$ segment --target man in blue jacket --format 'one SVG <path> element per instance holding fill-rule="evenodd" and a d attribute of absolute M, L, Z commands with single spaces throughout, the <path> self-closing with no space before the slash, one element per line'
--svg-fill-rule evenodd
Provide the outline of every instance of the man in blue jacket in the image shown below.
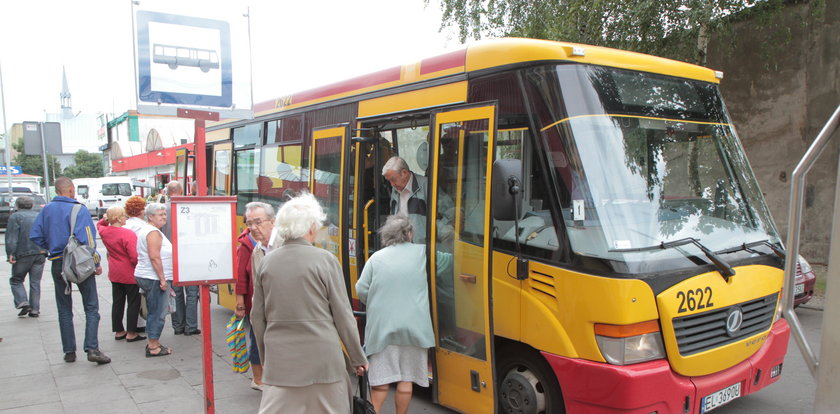
<path fill-rule="evenodd" d="M 65 362 L 76 362 L 76 343 L 74 330 L 71 294 L 66 294 L 67 286 L 62 274 L 63 259 L 62 255 L 70 234 L 70 215 L 74 205 L 80 204 L 75 200 L 75 187 L 68 177 L 60 177 L 55 180 L 56 197 L 36 216 L 30 235 L 32 242 L 48 251 L 48 260 L 52 262 L 51 271 L 54 283 L 60 330 Z M 100 364 L 107 364 L 112 360 L 99 350 L 98 344 L 99 308 L 95 277 L 89 277 L 77 286 L 82 297 L 86 321 L 84 345 L 88 360 Z M 79 210 L 75 225 L 74 234 L 79 241 L 95 247 L 96 230 L 87 209 L 83 207 Z M 102 269 L 97 262 L 96 274 L 102 274 Z"/>

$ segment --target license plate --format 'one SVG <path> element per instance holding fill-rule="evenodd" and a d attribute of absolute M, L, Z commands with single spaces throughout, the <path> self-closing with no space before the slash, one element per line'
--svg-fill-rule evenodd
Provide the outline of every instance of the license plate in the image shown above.
<path fill-rule="evenodd" d="M 794 295 L 797 296 L 803 294 L 805 288 L 804 283 L 800 284 L 796 284 L 794 288 Z"/>
<path fill-rule="evenodd" d="M 741 396 L 741 382 L 735 384 L 713 393 L 705 397 L 701 401 L 701 413 L 705 413 L 723 405 L 724 405 Z"/>

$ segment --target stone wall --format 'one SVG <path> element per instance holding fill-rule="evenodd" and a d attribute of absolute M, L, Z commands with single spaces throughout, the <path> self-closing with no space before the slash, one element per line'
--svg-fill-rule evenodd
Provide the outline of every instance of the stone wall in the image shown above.
<path fill-rule="evenodd" d="M 784 24 L 773 26 L 756 21 L 745 21 L 736 25 L 734 37 L 717 39 L 710 42 L 707 66 L 724 72 L 721 90 L 738 133 L 782 237 L 786 240 L 789 220 L 790 180 L 795 167 L 840 102 L 840 0 L 812 1 L 787 6 L 780 17 Z M 836 132 L 831 144 L 823 153 L 806 178 L 800 253 L 814 264 L 827 263 L 828 257 L 840 142 L 840 132 Z M 821 9 L 815 14 L 815 4 Z"/>

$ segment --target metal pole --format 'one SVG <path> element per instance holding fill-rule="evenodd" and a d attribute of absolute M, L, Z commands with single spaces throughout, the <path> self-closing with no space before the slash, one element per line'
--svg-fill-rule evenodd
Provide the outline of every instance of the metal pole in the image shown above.
<path fill-rule="evenodd" d="M 836 381 L 840 372 L 840 353 L 836 350 L 840 349 L 840 330 L 834 316 L 840 312 L 840 304 L 838 300 L 840 296 L 840 281 L 837 276 L 840 264 L 840 220 L 838 220 L 838 209 L 840 209 L 840 162 L 838 162 L 838 175 L 835 189 L 834 218 L 832 225 L 831 241 L 829 255 L 829 264 L 827 274 L 824 311 L 821 330 L 822 334 L 814 404 L 814 412 L 818 414 L 829 413 L 835 413 L 840 405 L 840 394 L 836 390 Z"/>
<path fill-rule="evenodd" d="M 4 155 L 4 159 L 6 167 L 7 184 L 8 184 L 9 193 L 11 196 L 12 190 L 11 154 L 10 138 L 8 135 L 6 114 L 5 111 L 5 90 L 3 85 L 2 68 L 0 64 L 0 104 L 2 104 L 2 109 L 3 123 L 5 147 Z"/>
<path fill-rule="evenodd" d="M 249 46 L 249 69 L 250 103 L 250 108 L 253 108 L 253 64 L 252 49 L 251 32 L 250 9 L 249 5 L 246 10 L 248 36 Z"/>
<path fill-rule="evenodd" d="M 40 137 L 41 141 L 43 162 L 43 171 L 44 189 L 44 193 L 47 200 L 50 200 L 49 185 L 49 178 L 48 169 L 47 154 L 45 146 L 44 130 L 45 126 L 45 122 L 39 122 Z"/>

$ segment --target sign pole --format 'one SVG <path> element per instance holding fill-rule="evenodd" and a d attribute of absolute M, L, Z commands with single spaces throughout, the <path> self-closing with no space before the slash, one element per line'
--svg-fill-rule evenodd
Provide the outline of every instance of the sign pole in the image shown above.
<path fill-rule="evenodd" d="M 44 130 L 45 126 L 45 122 L 39 122 L 38 126 L 39 126 L 40 135 L 42 152 L 43 160 L 43 169 L 44 191 L 45 196 L 47 200 L 50 200 L 49 185 L 48 162 L 47 153 L 45 145 Z"/>
<path fill-rule="evenodd" d="M 205 396 L 205 414 L 215 414 L 215 402 L 214 395 L 212 353 L 212 339 L 210 309 L 210 295 L 209 290 L 210 284 L 200 284 L 200 296 L 202 331 L 202 343 L 203 377 Z M 195 120 L 195 133 L 194 142 L 197 177 L 193 177 L 197 186 L 197 195 L 201 197 L 207 195 L 206 176 L 206 167 L 207 163 L 205 145 L 206 138 L 205 133 L 205 120 L 219 121 L 219 112 L 200 111 L 178 108 L 177 113 L 179 118 L 190 118 Z M 185 185 L 190 192 L 189 187 Z"/>
<path fill-rule="evenodd" d="M 7 170 L 6 171 L 7 181 L 9 189 L 9 193 L 11 194 L 13 185 L 12 184 L 11 161 L 11 147 L 10 138 L 8 135 L 5 107 L 5 92 L 3 84 L 2 69 L 0 66 L 0 105 L 2 105 L 3 126 L 5 147 L 4 152 L 4 159 Z"/>

